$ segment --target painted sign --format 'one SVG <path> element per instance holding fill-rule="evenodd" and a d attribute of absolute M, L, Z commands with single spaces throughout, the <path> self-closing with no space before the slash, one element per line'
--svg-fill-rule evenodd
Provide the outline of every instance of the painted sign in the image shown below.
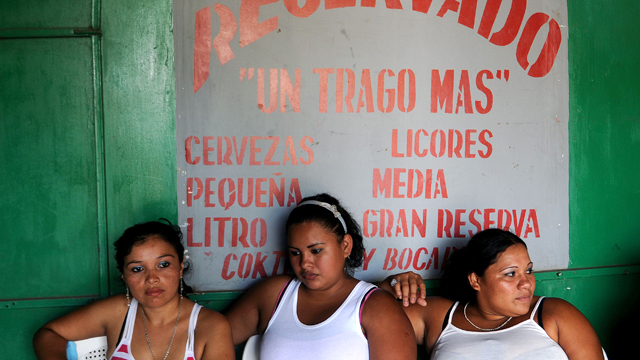
<path fill-rule="evenodd" d="M 245 289 L 259 279 L 284 272 L 287 255 L 283 224 L 292 208 L 304 197 L 325 191 L 337 197 L 362 225 L 366 248 L 364 268 L 355 275 L 362 280 L 379 280 L 392 273 L 413 270 L 430 279 L 438 276 L 445 259 L 473 233 L 486 228 L 509 228 L 527 242 L 536 270 L 566 268 L 568 261 L 568 119 L 567 10 L 565 1 L 487 0 L 201 0 L 175 1 L 174 6 L 177 102 L 177 143 L 179 218 L 194 267 L 191 281 L 199 291 Z"/>

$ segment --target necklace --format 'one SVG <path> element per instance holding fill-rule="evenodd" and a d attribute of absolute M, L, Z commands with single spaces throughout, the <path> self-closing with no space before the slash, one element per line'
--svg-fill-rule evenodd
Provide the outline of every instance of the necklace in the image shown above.
<path fill-rule="evenodd" d="M 163 359 L 164 360 L 167 358 L 171 348 L 177 328 L 180 316 L 182 305 L 182 298 L 180 298 L 179 304 L 180 302 L 178 314 L 171 339 L 166 353 Z M 152 355 L 152 358 L 155 360 L 155 358 L 150 342 L 147 329 L 146 322 L 146 318 L 144 310 L 145 309 L 141 306 L 142 313 L 146 339 L 147 343 Z"/>
<path fill-rule="evenodd" d="M 468 306 L 470 302 L 467 302 L 464 307 L 463 312 L 466 320 L 474 327 L 479 330 L 486 331 L 492 331 L 500 329 L 506 325 L 512 318 L 513 317 L 509 317 L 505 322 L 498 326 L 494 328 L 488 329 L 482 328 L 476 325 L 468 318 L 467 313 L 467 306 Z"/>

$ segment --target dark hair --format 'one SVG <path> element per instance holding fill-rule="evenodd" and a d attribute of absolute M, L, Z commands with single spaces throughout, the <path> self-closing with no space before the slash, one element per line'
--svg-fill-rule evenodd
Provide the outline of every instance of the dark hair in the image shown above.
<path fill-rule="evenodd" d="M 134 245 L 144 243 L 150 237 L 158 237 L 173 247 L 177 254 L 179 262 L 183 263 L 185 250 L 182 241 L 182 233 L 179 227 L 173 224 L 169 221 L 165 219 L 159 219 L 162 221 L 153 221 L 137 224 L 128 228 L 118 240 L 114 242 L 115 251 L 115 256 L 117 267 L 121 274 L 124 272 L 124 258 L 129 255 Z M 190 286 L 185 283 L 184 288 L 185 293 L 189 293 L 193 292 Z M 186 260 L 183 274 L 187 272 L 190 264 Z"/>
<path fill-rule="evenodd" d="M 291 226 L 294 225 L 309 222 L 314 222 L 319 224 L 332 233 L 340 240 L 347 234 L 351 236 L 353 240 L 352 250 L 350 255 L 345 260 L 345 269 L 348 275 L 353 275 L 354 271 L 363 264 L 364 253 L 364 249 L 363 239 L 360 227 L 350 214 L 347 212 L 337 199 L 326 193 L 316 195 L 304 198 L 300 203 L 311 200 L 327 203 L 330 205 L 334 205 L 344 221 L 347 228 L 347 232 L 345 232 L 339 218 L 336 218 L 330 210 L 317 205 L 309 205 L 299 206 L 293 209 L 288 218 L 286 225 L 287 236 Z"/>
<path fill-rule="evenodd" d="M 488 229 L 479 232 L 472 237 L 465 248 L 455 251 L 449 258 L 443 269 L 440 288 L 441 287 L 442 295 L 452 300 L 464 302 L 474 300 L 476 296 L 476 292 L 471 286 L 468 279 L 469 274 L 474 273 L 481 277 L 484 275 L 486 269 L 497 261 L 497 257 L 508 248 L 514 245 L 520 244 L 526 247 L 524 241 L 511 232 L 499 229 Z"/>

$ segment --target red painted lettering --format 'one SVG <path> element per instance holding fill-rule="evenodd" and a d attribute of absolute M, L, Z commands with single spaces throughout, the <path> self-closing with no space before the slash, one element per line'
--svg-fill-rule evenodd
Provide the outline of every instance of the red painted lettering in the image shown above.
<path fill-rule="evenodd" d="M 279 1 L 277 0 L 242 0 L 240 7 L 240 46 L 243 47 L 267 35 L 267 34 L 276 30 L 278 23 L 278 17 L 276 16 L 259 23 L 259 7 L 263 5 L 270 4 Z"/>

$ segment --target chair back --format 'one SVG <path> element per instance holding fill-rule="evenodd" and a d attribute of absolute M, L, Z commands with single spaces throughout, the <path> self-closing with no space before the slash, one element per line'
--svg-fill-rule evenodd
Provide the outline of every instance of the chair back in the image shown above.
<path fill-rule="evenodd" d="M 98 360 L 107 359 L 107 348 L 108 348 L 106 336 L 102 336 L 76 341 L 69 341 L 67 345 L 67 360 Z"/>
<path fill-rule="evenodd" d="M 261 340 L 261 335 L 254 335 L 249 338 L 246 343 L 243 351 L 242 360 L 259 360 Z"/>

